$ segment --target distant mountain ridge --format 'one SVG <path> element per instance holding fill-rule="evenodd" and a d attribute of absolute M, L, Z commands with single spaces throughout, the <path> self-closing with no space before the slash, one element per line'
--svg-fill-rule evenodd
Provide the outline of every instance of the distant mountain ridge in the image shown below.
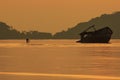
<path fill-rule="evenodd" d="M 93 25 L 95 25 L 96 29 L 99 29 L 107 26 L 111 28 L 113 31 L 112 39 L 113 38 L 120 38 L 120 12 L 116 12 L 112 14 L 104 14 L 99 17 L 94 18 L 90 20 L 87 22 L 80 23 L 75 26 L 76 27 L 70 28 L 66 31 L 59 32 L 54 35 L 53 37 L 56 39 L 78 39 L 79 37 L 79 33 L 80 33 L 90 26 Z"/>
<path fill-rule="evenodd" d="M 14 29 L 10 26 L 3 22 L 0 22 L 0 39 L 23 39 L 27 38 L 34 39 L 51 39 L 52 38 L 52 34 L 50 33 L 41 32 L 35 31 L 31 31 L 27 32 L 25 31 L 21 32 Z"/>
<path fill-rule="evenodd" d="M 120 39 L 120 12 L 116 12 L 112 14 L 104 14 L 99 17 L 94 18 L 90 20 L 87 22 L 83 22 L 78 24 L 74 27 L 70 28 L 67 29 L 69 30 L 58 32 L 57 33 L 53 35 L 50 33 L 43 32 L 33 31 L 26 32 L 26 31 L 21 32 L 14 29 L 10 26 L 3 22 L 0 22 L 0 39 L 23 39 L 27 38 L 36 39 L 77 39 L 81 36 L 78 35 L 87 28 L 92 25 L 95 25 L 96 29 L 99 29 L 107 26 L 111 28 L 113 31 L 112 39 L 113 38 Z"/>

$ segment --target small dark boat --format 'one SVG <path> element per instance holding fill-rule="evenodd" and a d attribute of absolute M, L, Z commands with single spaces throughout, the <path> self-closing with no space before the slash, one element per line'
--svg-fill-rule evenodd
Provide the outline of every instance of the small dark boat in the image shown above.
<path fill-rule="evenodd" d="M 80 40 L 76 42 L 87 43 L 109 43 L 109 41 L 111 38 L 112 33 L 113 33 L 111 29 L 109 27 L 105 27 L 101 29 L 97 30 L 96 30 L 94 26 L 95 25 L 91 26 L 81 33 L 80 32 L 81 40 Z M 92 28 L 95 30 L 93 31 L 87 31 L 90 29 Z"/>

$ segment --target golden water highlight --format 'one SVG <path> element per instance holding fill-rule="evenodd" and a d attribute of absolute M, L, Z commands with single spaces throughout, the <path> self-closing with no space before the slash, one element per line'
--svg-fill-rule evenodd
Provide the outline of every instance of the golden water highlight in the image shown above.
<path fill-rule="evenodd" d="M 120 77 L 104 76 L 96 75 L 82 75 L 68 74 L 56 74 L 42 73 L 32 73 L 18 72 L 0 72 L 0 75 L 8 75 L 21 76 L 34 76 L 47 77 L 59 77 L 68 78 L 79 79 L 83 78 L 81 79 L 85 78 L 83 79 L 101 79 L 106 80 L 104 79 L 115 80 L 120 80 Z"/>

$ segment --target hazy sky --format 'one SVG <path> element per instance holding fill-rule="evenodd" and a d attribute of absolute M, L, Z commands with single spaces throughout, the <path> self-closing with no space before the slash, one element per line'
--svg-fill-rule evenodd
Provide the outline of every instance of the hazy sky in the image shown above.
<path fill-rule="evenodd" d="M 50 32 L 54 33 L 58 31 L 65 30 L 70 27 L 72 27 L 81 22 L 87 21 L 94 17 L 100 16 L 102 14 L 106 13 L 110 13 L 118 11 L 120 11 L 120 0 L 0 0 L 0 21 L 6 22 L 7 24 L 12 26 L 16 29 L 21 30 L 37 30 L 43 32 Z"/>

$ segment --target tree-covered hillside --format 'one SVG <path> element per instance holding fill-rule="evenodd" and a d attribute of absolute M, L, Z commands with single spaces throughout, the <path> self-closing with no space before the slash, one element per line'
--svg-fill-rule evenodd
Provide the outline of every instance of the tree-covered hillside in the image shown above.
<path fill-rule="evenodd" d="M 1 22 L 0 23 L 0 39 L 23 39 L 27 38 L 34 39 L 51 39 L 52 38 L 52 34 L 50 33 L 48 33 L 35 31 L 24 32 L 26 31 L 21 32 L 14 29 L 10 26 L 5 23 Z"/>
<path fill-rule="evenodd" d="M 59 32 L 54 35 L 54 38 L 57 39 L 75 39 L 79 38 L 79 33 L 80 33 L 90 26 L 93 25 L 95 25 L 97 30 L 98 29 L 99 29 L 107 26 L 111 28 L 113 31 L 112 39 L 113 38 L 120 38 L 120 12 L 115 12 L 117 13 L 109 14 L 104 14 L 99 17 L 94 18 L 87 22 L 80 23 L 75 26 L 76 27 L 70 28 L 66 31 Z"/>

